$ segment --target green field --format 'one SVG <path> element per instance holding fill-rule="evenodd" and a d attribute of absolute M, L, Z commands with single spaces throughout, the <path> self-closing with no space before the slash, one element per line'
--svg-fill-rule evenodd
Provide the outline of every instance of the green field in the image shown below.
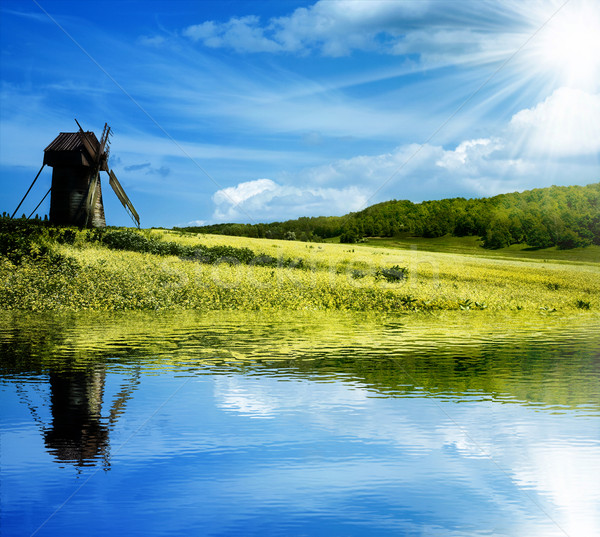
<path fill-rule="evenodd" d="M 600 246 L 594 245 L 586 247 L 567 249 L 560 249 L 556 247 L 541 249 L 533 249 L 524 244 L 516 244 L 505 248 L 495 249 L 487 249 L 482 247 L 483 241 L 478 237 L 471 236 L 463 237 L 455 237 L 447 235 L 439 238 L 432 238 L 414 237 L 407 234 L 391 238 L 368 238 L 365 242 L 358 244 L 374 247 L 409 249 L 416 249 L 432 252 L 442 252 L 477 256 L 481 257 L 549 261 L 549 260 L 567 262 L 600 263 Z"/>
<path fill-rule="evenodd" d="M 184 233 L 163 230 L 127 231 L 113 230 L 106 232 L 103 239 L 86 230 L 54 231 L 46 228 L 35 241 L 19 247 L 26 253 L 19 258 L 12 253 L 0 256 L 0 310 L 40 311 L 195 310 L 233 310 L 372 311 L 379 312 L 455 310 L 526 311 L 547 314 L 574 312 L 594 313 L 600 310 L 600 265 L 597 260 L 587 261 L 576 252 L 567 252 L 571 257 L 562 262 L 544 255 L 532 260 L 538 252 L 522 252 L 522 257 L 479 249 L 472 239 L 408 239 L 374 240 L 372 244 L 332 244 Z M 64 235 L 69 241 L 57 240 Z"/>

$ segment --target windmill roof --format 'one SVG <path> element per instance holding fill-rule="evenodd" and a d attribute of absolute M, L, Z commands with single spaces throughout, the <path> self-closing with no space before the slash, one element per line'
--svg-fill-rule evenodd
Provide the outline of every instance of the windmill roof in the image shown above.
<path fill-rule="evenodd" d="M 79 132 L 68 133 L 62 132 L 44 149 L 45 152 L 50 151 L 76 151 L 84 148 Z M 99 143 L 95 135 L 92 131 L 85 132 L 95 143 L 96 147 L 100 144 Z"/>

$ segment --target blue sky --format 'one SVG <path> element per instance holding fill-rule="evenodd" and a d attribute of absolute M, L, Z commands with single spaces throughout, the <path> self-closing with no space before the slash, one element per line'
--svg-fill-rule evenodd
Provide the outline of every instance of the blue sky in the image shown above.
<path fill-rule="evenodd" d="M 263 222 L 307 216 L 341 215 L 387 199 L 423 200 L 457 196 L 478 197 L 551 185 L 585 184 L 600 181 L 600 4 L 596 1 L 439 0 L 201 1 L 0 1 L 1 78 L 0 167 L 0 211 L 13 212 L 42 163 L 44 147 L 60 132 L 74 132 L 76 117 L 85 128 L 100 133 L 105 121 L 114 129 L 110 163 L 138 211 L 144 227 L 223 222 Z M 104 178 L 103 195 L 109 225 L 127 225 L 131 222 Z M 51 185 L 51 169 L 45 169 L 21 211 L 29 214 Z M 48 200 L 39 211 L 48 212 Z"/>

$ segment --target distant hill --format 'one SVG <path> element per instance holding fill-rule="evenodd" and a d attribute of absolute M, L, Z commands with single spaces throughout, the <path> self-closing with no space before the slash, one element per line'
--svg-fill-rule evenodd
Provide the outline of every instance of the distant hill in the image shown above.
<path fill-rule="evenodd" d="M 208 226 L 176 228 L 189 232 L 310 241 L 317 241 L 339 236 L 341 242 L 354 243 L 365 237 L 391 237 L 401 233 L 409 233 L 418 237 L 463 236 L 472 235 L 482 237 L 486 248 L 500 248 L 514 244 L 525 243 L 533 248 L 544 248 L 555 246 L 566 249 L 594 244 L 600 245 L 600 182 L 584 186 L 551 187 L 476 199 L 455 198 L 415 203 L 405 200 L 392 200 L 371 206 L 361 211 L 338 217 L 304 217 L 283 222 L 252 224 L 217 224 Z"/>

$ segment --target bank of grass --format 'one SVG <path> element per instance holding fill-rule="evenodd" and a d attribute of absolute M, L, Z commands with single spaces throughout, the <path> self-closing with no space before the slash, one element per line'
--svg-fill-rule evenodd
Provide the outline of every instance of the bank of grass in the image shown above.
<path fill-rule="evenodd" d="M 471 236 L 461 237 L 446 236 L 434 238 L 414 237 L 408 234 L 404 234 L 399 236 L 390 238 L 384 237 L 369 238 L 364 242 L 356 245 L 410 250 L 415 248 L 431 252 L 452 253 L 490 258 L 496 258 L 545 261 L 558 261 L 566 263 L 600 263 L 600 246 L 592 245 L 585 247 L 566 249 L 560 249 L 555 246 L 543 249 L 533 249 L 524 244 L 515 244 L 508 247 L 497 249 L 486 249 L 482 247 L 483 241 L 478 237 Z"/>
<path fill-rule="evenodd" d="M 521 310 L 546 314 L 574 311 L 598 311 L 600 307 L 600 267 L 596 264 L 527 261 L 428 251 L 340 244 L 319 244 L 213 235 L 198 235 L 146 229 L 142 234 L 146 239 L 195 248 L 225 247 L 251 250 L 257 259 L 276 259 L 279 263 L 269 266 L 253 262 L 243 263 L 232 260 L 205 262 L 193 256 L 158 255 L 154 253 L 112 249 L 101 242 L 91 241 L 88 232 L 77 230 L 73 241 L 50 244 L 52 255 L 39 258 L 25 256 L 19 263 L 0 256 L 0 309 L 33 311 L 124 310 L 326 310 L 381 311 L 489 310 L 500 311 Z M 158 251 L 179 251 L 173 246 Z M 398 278 L 383 277 L 390 272 Z"/>

